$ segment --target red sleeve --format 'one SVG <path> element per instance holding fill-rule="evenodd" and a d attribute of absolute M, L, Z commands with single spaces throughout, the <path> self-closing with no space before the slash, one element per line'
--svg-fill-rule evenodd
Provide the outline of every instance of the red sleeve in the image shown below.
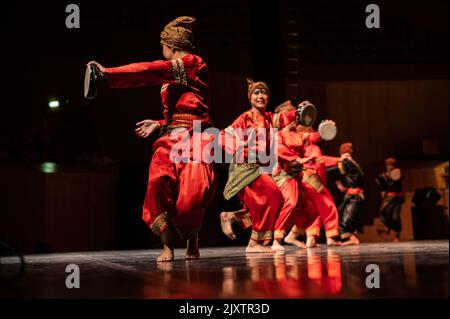
<path fill-rule="evenodd" d="M 325 166 L 325 167 L 329 167 L 336 166 L 339 161 L 340 161 L 340 157 L 336 157 L 326 156 L 322 155 L 321 158 Z"/>
<path fill-rule="evenodd" d="M 234 154 L 240 146 L 241 138 L 240 138 L 245 128 L 245 120 L 243 116 L 239 116 L 233 123 L 219 133 L 218 139 L 218 143 L 227 153 Z"/>
<path fill-rule="evenodd" d="M 278 158 L 288 162 L 291 162 L 297 159 L 299 156 L 297 153 L 290 148 L 285 145 L 282 134 L 278 134 L 278 141 L 277 156 Z"/>
<path fill-rule="evenodd" d="M 152 62 L 135 63 L 127 65 L 111 68 L 106 68 L 105 75 L 108 80 L 109 86 L 113 88 L 125 88 L 146 86 L 166 84 L 166 83 L 183 85 L 195 90 L 207 89 L 207 76 L 208 72 L 206 64 L 198 57 L 193 55 L 184 56 L 186 57 L 170 60 L 159 60 Z"/>
<path fill-rule="evenodd" d="M 160 61 L 136 63 L 112 68 L 106 68 L 105 76 L 107 77 L 109 87 L 114 88 L 126 88 L 156 85 L 160 85 L 164 83 L 176 83 L 172 66 L 173 62 L 168 60 L 166 61 L 158 60 Z"/>
<path fill-rule="evenodd" d="M 279 117 L 278 121 L 279 123 L 278 128 L 280 128 L 280 129 L 286 126 L 293 121 L 296 121 L 297 119 L 297 110 L 293 110 L 291 111 L 283 112 L 279 113 Z"/>
<path fill-rule="evenodd" d="M 308 145 L 313 144 L 317 144 L 321 139 L 320 135 L 318 132 L 315 132 L 311 133 L 303 133 L 303 139 L 304 143 Z"/>

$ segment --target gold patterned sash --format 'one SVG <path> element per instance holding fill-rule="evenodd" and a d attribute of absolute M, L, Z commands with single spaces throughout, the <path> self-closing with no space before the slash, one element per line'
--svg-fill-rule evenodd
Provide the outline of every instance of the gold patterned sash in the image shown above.
<path fill-rule="evenodd" d="M 282 187 L 287 181 L 295 177 L 289 174 L 283 169 L 281 168 L 279 173 L 275 175 L 272 175 L 272 178 L 277 185 L 278 187 Z"/>
<path fill-rule="evenodd" d="M 319 176 L 316 174 L 312 174 L 308 176 L 304 175 L 303 177 L 303 181 L 307 184 L 311 186 L 319 193 L 321 193 L 324 188 L 324 186 L 321 181 Z"/>
<path fill-rule="evenodd" d="M 225 199 L 229 200 L 257 178 L 261 175 L 260 164 L 256 163 L 243 163 L 237 164 L 232 162 L 229 166 L 229 173 L 228 180 L 225 186 L 223 194 Z"/>

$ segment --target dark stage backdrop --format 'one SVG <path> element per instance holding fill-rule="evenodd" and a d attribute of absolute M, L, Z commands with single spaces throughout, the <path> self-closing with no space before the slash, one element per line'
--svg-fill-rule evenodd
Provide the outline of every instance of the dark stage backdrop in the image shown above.
<path fill-rule="evenodd" d="M 339 134 L 335 142 L 323 145 L 325 151 L 335 155 L 340 141 L 353 140 L 357 159 L 367 168 L 370 209 L 364 217 L 364 223 L 370 223 L 376 213 L 378 201 L 371 179 L 382 167 L 383 156 L 394 155 L 401 159 L 448 159 L 448 2 L 443 0 L 419 1 L 377 1 L 381 11 L 381 29 L 367 29 L 364 24 L 366 2 L 362 1 L 225 1 L 129 1 L 117 3 L 106 1 L 78 1 L 81 13 L 81 29 L 69 29 L 65 27 L 67 1 L 22 4 L 16 1 L 2 4 L 3 17 L 0 21 L 1 51 L 3 76 L 0 115 L 1 214 L 0 237 L 8 237 L 28 252 L 152 247 L 159 244 L 140 219 L 153 138 L 141 141 L 133 133 L 136 121 L 161 118 L 159 87 L 140 89 L 107 91 L 91 102 L 81 98 L 85 63 L 93 58 L 108 67 L 134 62 L 162 59 L 158 35 L 165 24 L 179 15 L 191 15 L 199 19 L 195 36 L 196 53 L 203 57 L 209 66 L 212 116 L 216 127 L 223 128 L 247 108 L 245 80 L 248 76 L 267 81 L 272 88 L 271 109 L 289 97 L 309 99 L 318 106 L 320 119 L 333 118 L 339 125 Z M 216 200 L 208 211 L 201 237 L 202 245 L 231 245 L 221 234 L 218 216 L 221 210 L 237 207 L 237 201 L 225 202 L 221 195 L 227 172 L 226 165 L 217 165 L 219 186 Z M 419 146 L 423 137 L 439 144 L 438 154 L 425 154 Z M 58 98 L 63 105 L 54 112 L 47 107 L 50 97 Z M 232 244 L 243 244 L 247 240 L 245 232 L 240 232 L 240 241 Z M 44 173 L 53 167 L 55 175 Z"/>

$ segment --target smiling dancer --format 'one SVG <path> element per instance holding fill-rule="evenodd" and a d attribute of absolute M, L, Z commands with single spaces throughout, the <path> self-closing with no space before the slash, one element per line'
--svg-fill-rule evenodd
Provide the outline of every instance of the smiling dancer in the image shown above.
<path fill-rule="evenodd" d="M 195 18 L 183 16 L 178 18 L 167 24 L 161 34 L 162 52 L 166 60 L 130 64 L 118 67 L 106 68 L 94 61 L 90 62 L 100 69 L 110 88 L 126 88 L 156 85 L 162 85 L 161 92 L 164 120 L 145 120 L 137 124 L 136 135 L 145 138 L 163 124 L 165 130 L 161 132 L 161 137 L 153 144 L 153 155 L 150 163 L 147 190 L 143 207 L 143 219 L 155 235 L 159 236 L 164 245 L 163 252 L 156 261 L 173 261 L 174 235 L 176 230 L 187 242 L 186 259 L 199 259 L 198 232 L 201 226 L 205 209 L 212 197 L 214 191 L 213 184 L 214 175 L 212 165 L 204 162 L 183 162 L 175 161 L 169 156 L 174 143 L 179 143 L 177 137 L 183 137 L 177 128 L 184 128 L 191 132 L 194 120 L 201 121 L 202 126 L 210 126 L 208 97 L 209 93 L 208 78 L 208 69 L 204 61 L 198 56 L 193 54 L 193 30 L 195 23 Z M 209 142 L 208 135 L 201 139 Z M 185 142 L 191 144 L 192 136 Z"/>
<path fill-rule="evenodd" d="M 284 203 L 283 195 L 270 175 L 271 170 L 268 163 L 263 163 L 258 160 L 253 162 L 249 160 L 257 154 L 267 154 L 271 152 L 274 140 L 272 135 L 274 126 L 283 127 L 297 119 L 297 109 L 275 116 L 270 112 L 266 112 L 270 94 L 267 84 L 263 82 L 255 82 L 248 79 L 248 98 L 252 108 L 240 115 L 232 124 L 222 131 L 219 137 L 219 144 L 230 154 L 234 154 L 235 162 L 230 164 L 229 176 L 224 192 L 225 200 L 237 195 L 246 207 L 236 214 L 221 213 L 221 223 L 225 233 L 231 238 L 235 238 L 232 232 L 232 223 L 237 221 L 247 228 L 251 226 L 252 232 L 246 251 L 251 252 L 268 252 L 285 249 L 274 244 L 271 248 L 264 246 L 272 242 L 275 224 L 278 214 Z M 244 139 L 246 134 L 249 139 Z"/>

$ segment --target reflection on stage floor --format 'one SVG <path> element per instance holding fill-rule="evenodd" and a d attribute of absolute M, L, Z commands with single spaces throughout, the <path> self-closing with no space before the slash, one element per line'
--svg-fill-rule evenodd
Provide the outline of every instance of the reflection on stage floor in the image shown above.
<path fill-rule="evenodd" d="M 15 282 L 0 285 L 0 298 L 411 298 L 448 298 L 448 241 L 418 241 L 398 243 L 369 243 L 358 246 L 332 247 L 328 248 L 324 245 L 313 249 L 300 249 L 288 246 L 285 254 L 245 254 L 244 247 L 202 248 L 200 260 L 184 261 L 182 249 L 175 251 L 175 261 L 168 263 L 155 263 L 160 250 L 119 251 L 38 255 L 25 256 L 26 270 L 23 276 Z M 70 264 L 77 264 L 80 270 L 80 288 L 67 289 L 66 284 L 66 267 Z M 370 264 L 378 265 L 380 271 L 379 288 L 368 289 L 365 279 L 374 272 L 365 272 Z M 0 274 L 3 279 L 19 267 L 12 258 L 0 258 Z"/>

